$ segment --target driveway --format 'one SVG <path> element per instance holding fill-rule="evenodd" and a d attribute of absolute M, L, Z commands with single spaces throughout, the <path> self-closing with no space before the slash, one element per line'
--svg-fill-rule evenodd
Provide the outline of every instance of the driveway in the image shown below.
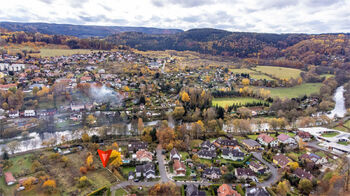
<path fill-rule="evenodd" d="M 272 183 L 273 184 L 279 180 L 278 169 L 274 166 L 268 162 L 263 159 L 262 157 L 262 153 L 260 152 L 254 152 L 252 153 L 255 158 L 260 161 L 264 164 L 268 166 L 269 170 L 270 170 L 272 175 L 269 179 L 265 181 L 260 183 L 261 182 L 257 183 L 258 188 L 259 187 L 271 187 Z"/>
<path fill-rule="evenodd" d="M 167 182 L 171 180 L 168 178 L 164 162 L 164 157 L 162 153 L 162 148 L 159 144 L 156 151 L 157 153 L 157 159 L 159 167 L 159 171 L 161 178 L 161 182 Z"/>

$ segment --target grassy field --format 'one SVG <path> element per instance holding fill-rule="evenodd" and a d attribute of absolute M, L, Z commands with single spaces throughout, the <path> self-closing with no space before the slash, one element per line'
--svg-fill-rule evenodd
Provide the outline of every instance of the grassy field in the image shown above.
<path fill-rule="evenodd" d="M 9 171 L 11 172 L 15 175 L 16 174 L 20 174 L 18 173 L 23 172 L 23 170 L 31 168 L 32 162 L 29 158 L 32 155 L 27 154 L 27 155 L 16 156 L 16 157 L 9 159 L 12 161 L 13 165 L 5 171 Z"/>
<path fill-rule="evenodd" d="M 350 120 L 346 121 L 343 125 L 344 126 L 350 128 Z"/>
<path fill-rule="evenodd" d="M 263 102 L 265 101 L 249 97 L 237 97 L 235 98 L 214 98 L 212 102 L 213 107 L 214 106 L 219 105 L 217 106 L 225 107 L 226 105 L 231 106 L 229 105 L 239 104 L 243 105 L 247 103 L 259 102 Z"/>
<path fill-rule="evenodd" d="M 117 189 L 115 192 L 115 196 L 122 196 L 127 195 L 127 192 L 123 189 Z"/>
<path fill-rule="evenodd" d="M 254 68 L 256 70 L 263 73 L 268 74 L 281 79 L 285 79 L 296 78 L 300 77 L 300 74 L 302 71 L 298 69 L 288 68 L 281 67 L 265 66 L 256 66 L 258 67 Z"/>
<path fill-rule="evenodd" d="M 327 77 L 325 78 L 327 79 L 331 77 L 335 77 L 334 76 L 333 74 L 322 74 L 319 76 L 323 77 Z"/>
<path fill-rule="evenodd" d="M 320 136 L 327 137 L 333 137 L 339 134 L 339 132 L 332 132 L 328 133 L 325 133 Z"/>
<path fill-rule="evenodd" d="M 270 92 L 271 97 L 290 98 L 294 98 L 306 95 L 310 95 L 315 93 L 319 93 L 322 83 L 305 83 L 300 85 L 288 88 L 266 88 L 271 91 Z"/>
<path fill-rule="evenodd" d="M 252 79 L 260 80 L 259 79 L 265 80 L 264 79 L 268 80 L 272 80 L 274 79 L 264 74 L 262 74 L 256 71 L 250 69 L 244 68 L 241 69 L 230 69 L 231 72 L 236 73 L 240 73 L 238 74 L 242 73 L 249 74 Z"/>

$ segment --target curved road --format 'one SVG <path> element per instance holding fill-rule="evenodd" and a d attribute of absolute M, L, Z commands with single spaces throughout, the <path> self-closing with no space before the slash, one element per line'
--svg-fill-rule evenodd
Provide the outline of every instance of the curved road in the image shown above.
<path fill-rule="evenodd" d="M 173 180 L 168 178 L 164 162 L 164 157 L 162 153 L 162 148 L 158 146 L 157 151 L 156 149 L 157 155 L 157 160 L 159 165 L 160 181 L 143 182 L 125 181 L 122 182 L 118 184 L 111 186 L 111 191 L 113 191 L 130 185 L 139 186 L 152 186 L 156 184 L 161 182 L 162 183 L 168 182 Z M 252 152 L 253 156 L 258 160 L 267 165 L 270 170 L 272 174 L 272 176 L 267 180 L 263 182 L 257 184 L 258 187 L 263 187 L 270 186 L 276 182 L 278 181 L 279 177 L 278 172 L 276 167 L 266 161 L 262 158 L 261 152 Z M 206 187 L 214 183 L 203 181 L 190 181 L 182 182 L 178 181 L 174 183 L 178 186 L 185 184 L 205 185 Z M 234 185 L 236 184 L 232 184 L 230 185 Z"/>

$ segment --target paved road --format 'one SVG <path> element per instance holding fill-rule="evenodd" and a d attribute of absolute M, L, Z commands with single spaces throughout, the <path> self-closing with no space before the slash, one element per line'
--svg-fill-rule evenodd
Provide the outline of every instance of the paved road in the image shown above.
<path fill-rule="evenodd" d="M 168 178 L 164 162 L 164 158 L 162 154 L 162 148 L 158 146 L 157 151 L 156 149 L 157 154 L 157 158 L 159 166 L 159 170 L 161 178 L 160 181 L 144 182 L 136 182 L 138 183 L 131 181 L 124 181 L 118 184 L 113 185 L 111 188 L 112 191 L 116 190 L 120 188 L 123 188 L 129 185 L 138 186 L 152 186 L 158 183 L 163 182 L 167 182 L 172 181 L 172 180 Z M 261 183 L 257 183 L 257 186 L 260 187 L 270 186 L 274 183 L 279 179 L 277 168 L 263 159 L 261 153 L 259 152 L 252 152 L 253 156 L 257 159 L 263 163 L 268 166 L 272 174 L 272 175 L 268 180 Z M 184 184 L 188 185 L 191 184 L 208 186 L 212 184 L 211 182 L 203 181 L 190 181 L 182 182 L 178 181 L 174 183 L 178 186 L 180 186 Z M 234 184 L 229 184 L 234 186 L 236 185 Z"/>
<path fill-rule="evenodd" d="M 269 186 L 269 187 L 280 179 L 278 178 L 280 177 L 278 173 L 278 169 L 274 166 L 268 162 L 263 159 L 262 157 L 262 153 L 260 152 L 254 152 L 252 153 L 254 157 L 263 163 L 268 166 L 268 167 L 271 172 L 272 176 L 267 180 L 263 182 L 257 184 L 258 187 L 264 187 Z"/>
<path fill-rule="evenodd" d="M 159 171 L 161 178 L 161 182 L 167 182 L 171 180 L 168 178 L 164 162 L 164 158 L 162 152 L 162 148 L 159 144 L 156 151 L 157 153 L 157 159 L 159 167 Z"/>

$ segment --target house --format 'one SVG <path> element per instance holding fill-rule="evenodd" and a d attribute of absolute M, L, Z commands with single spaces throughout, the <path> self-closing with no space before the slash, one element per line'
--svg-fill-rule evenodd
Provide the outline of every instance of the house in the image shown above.
<path fill-rule="evenodd" d="M 155 165 L 152 163 L 146 163 L 148 164 L 141 165 L 137 165 L 135 171 L 136 169 L 136 177 L 138 177 L 138 178 L 142 176 L 143 177 L 147 179 L 154 178 L 155 178 Z"/>
<path fill-rule="evenodd" d="M 199 158 L 207 159 L 211 159 L 216 158 L 216 155 L 217 157 L 216 151 L 208 150 L 200 150 L 197 154 Z"/>
<path fill-rule="evenodd" d="M 268 135 L 264 134 L 260 134 L 257 138 L 260 144 L 267 146 L 270 145 L 272 147 L 277 147 L 278 145 L 278 140 L 276 140 L 272 137 Z"/>
<path fill-rule="evenodd" d="M 274 156 L 273 157 L 273 163 L 281 167 L 282 168 L 286 167 L 291 161 L 289 158 L 282 154 L 278 154 Z"/>
<path fill-rule="evenodd" d="M 135 177 L 135 172 L 131 171 L 130 171 L 128 175 L 128 180 L 133 180 Z"/>
<path fill-rule="evenodd" d="M 35 110 L 25 110 L 24 112 L 24 116 L 27 117 L 34 117 L 36 115 Z"/>
<path fill-rule="evenodd" d="M 313 178 L 312 174 L 308 172 L 301 168 L 296 168 L 293 174 L 299 178 L 301 179 L 304 178 L 311 180 L 313 179 Z"/>
<path fill-rule="evenodd" d="M 179 160 L 174 160 L 173 167 L 173 171 L 174 171 L 176 175 L 181 176 L 185 176 L 186 172 L 186 167 L 184 163 Z"/>
<path fill-rule="evenodd" d="M 233 140 L 223 139 L 220 138 L 216 140 L 213 144 L 218 147 L 225 148 L 232 148 L 239 149 L 239 145 L 237 140 Z"/>
<path fill-rule="evenodd" d="M 0 91 L 7 91 L 11 88 L 16 88 L 17 90 L 17 84 L 3 84 L 5 85 L 0 85 Z"/>
<path fill-rule="evenodd" d="M 138 152 L 136 151 L 143 150 L 147 150 L 148 146 L 149 145 L 145 142 L 137 141 L 139 142 L 132 142 L 128 144 L 128 151 L 131 153 Z"/>
<path fill-rule="evenodd" d="M 255 188 L 246 188 L 246 191 L 245 196 L 270 196 L 270 194 L 264 189 L 266 188 L 257 187 L 253 187 Z"/>
<path fill-rule="evenodd" d="M 292 138 L 289 136 L 285 134 L 281 133 L 282 134 L 278 135 L 277 140 L 278 138 L 278 141 L 284 144 L 296 144 L 296 141 Z"/>
<path fill-rule="evenodd" d="M 82 104 L 77 104 L 79 105 L 73 104 L 71 104 L 70 107 L 71 111 L 80 111 L 85 109 L 85 106 Z"/>
<path fill-rule="evenodd" d="M 217 190 L 217 195 L 220 196 L 241 196 L 238 192 L 232 189 L 231 186 L 230 186 L 226 184 L 222 184 Z"/>
<path fill-rule="evenodd" d="M 307 142 L 311 140 L 312 136 L 310 133 L 302 131 L 300 131 L 296 134 L 298 135 L 295 137 L 298 142 L 300 138 L 301 139 L 303 140 L 301 141 Z"/>
<path fill-rule="evenodd" d="M 174 161 L 175 160 L 180 160 L 181 158 L 181 157 L 177 150 L 175 149 L 177 148 L 173 148 L 170 153 L 170 159 Z"/>
<path fill-rule="evenodd" d="M 206 168 L 203 172 L 203 177 L 211 179 L 219 179 L 221 176 L 222 175 L 221 172 L 220 168 L 216 167 L 209 167 L 211 168 Z"/>
<path fill-rule="evenodd" d="M 255 173 L 249 168 L 236 168 L 235 170 L 235 174 L 237 178 L 242 178 L 246 179 L 248 178 L 252 179 L 255 178 Z"/>
<path fill-rule="evenodd" d="M 140 150 L 136 152 L 136 160 L 142 162 L 152 162 L 153 158 L 153 156 L 151 152 L 144 150 Z"/>
<path fill-rule="evenodd" d="M 9 117 L 12 118 L 17 118 L 21 115 L 20 114 L 18 110 L 13 110 L 15 111 L 9 111 Z"/>
<path fill-rule="evenodd" d="M 222 154 L 221 156 L 225 159 L 229 159 L 235 161 L 242 161 L 244 158 L 244 153 L 234 149 L 230 148 L 226 148 L 222 149 Z"/>
<path fill-rule="evenodd" d="M 328 161 L 325 157 L 321 157 L 313 153 L 308 153 L 304 154 L 300 156 L 300 160 L 306 160 L 304 159 L 311 160 L 314 164 L 321 165 L 327 163 Z"/>
<path fill-rule="evenodd" d="M 197 186 L 193 184 L 189 184 L 188 186 L 187 184 L 186 191 L 186 196 L 206 196 L 206 195 L 205 191 L 199 191 Z"/>
<path fill-rule="evenodd" d="M 5 181 L 8 186 L 13 185 L 15 182 L 16 184 L 16 179 L 14 177 L 11 172 L 6 172 L 4 173 L 5 179 Z"/>
<path fill-rule="evenodd" d="M 204 141 L 201 145 L 201 149 L 210 150 L 216 150 L 216 146 L 208 140 Z"/>
<path fill-rule="evenodd" d="M 249 150 L 256 150 L 262 147 L 261 146 L 258 142 L 257 142 L 251 139 L 244 139 L 246 140 L 242 140 L 242 144 Z"/>
<path fill-rule="evenodd" d="M 256 173 L 263 174 L 265 172 L 266 168 L 264 166 L 257 162 L 253 161 L 252 160 L 249 164 L 249 168 L 255 172 Z"/>

